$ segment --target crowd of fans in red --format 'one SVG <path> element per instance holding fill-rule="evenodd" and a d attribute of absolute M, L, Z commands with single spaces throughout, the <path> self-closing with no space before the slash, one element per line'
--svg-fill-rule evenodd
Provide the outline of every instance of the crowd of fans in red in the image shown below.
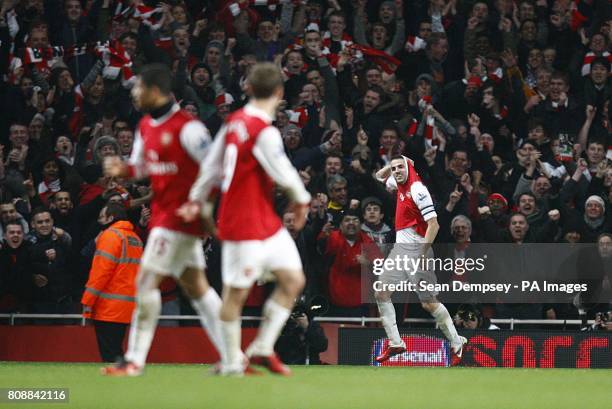
<path fill-rule="evenodd" d="M 611 247 L 612 145 L 609 103 L 612 92 L 610 85 L 612 18 L 609 2 L 604 0 L 434 0 L 358 1 L 326 0 L 168 0 L 166 4 L 145 0 L 2 0 L 0 14 L 0 230 L 0 310 L 43 313 L 76 312 L 93 257 L 95 236 L 106 226 L 100 211 L 107 201 L 123 202 L 145 240 L 151 193 L 146 181 L 131 182 L 104 177 L 100 163 L 108 154 L 129 158 L 140 114 L 131 103 L 130 90 L 143 63 L 161 62 L 173 68 L 175 101 L 205 123 L 213 136 L 229 112 L 245 104 L 244 84 L 247 72 L 258 60 L 277 63 L 285 78 L 285 101 L 276 118 L 288 154 L 314 198 L 307 226 L 301 233 L 292 228 L 293 214 L 284 212 L 281 195 L 278 208 L 301 253 L 307 277 L 307 295 L 323 294 L 330 299 L 330 315 L 366 313 L 358 293 L 340 290 L 360 279 L 359 247 L 364 243 L 392 243 L 395 197 L 372 175 L 398 153 L 409 156 L 434 197 L 441 229 L 437 240 L 464 246 L 471 242 L 522 243 L 596 243 Z M 535 305 L 512 313 L 531 318 L 573 317 L 578 313 L 575 305 Z M 219 244 L 211 238 L 206 247 L 211 282 L 219 284 Z M 610 286 L 608 252 L 600 252 L 603 286 Z M 164 282 L 165 301 L 179 307 L 174 283 Z M 267 287 L 256 287 L 248 304 L 257 308 Z"/>

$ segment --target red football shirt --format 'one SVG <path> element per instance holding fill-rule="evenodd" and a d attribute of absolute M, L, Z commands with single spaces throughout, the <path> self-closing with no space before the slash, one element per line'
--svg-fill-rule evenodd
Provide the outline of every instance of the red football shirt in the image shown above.
<path fill-rule="evenodd" d="M 179 232 L 200 236 L 205 232 L 200 220 L 190 223 L 185 223 L 176 214 L 176 210 L 187 201 L 190 188 L 198 175 L 200 163 L 206 155 L 211 142 L 209 132 L 203 124 L 186 112 L 181 110 L 178 105 L 174 105 L 170 112 L 159 118 L 155 119 L 148 115 L 140 121 L 136 134 L 134 146 L 130 160 L 130 175 L 137 178 L 150 177 L 153 194 L 151 206 L 152 213 L 149 228 L 162 227 Z"/>
<path fill-rule="evenodd" d="M 424 237 L 427 230 L 427 220 L 437 217 L 432 199 L 428 190 L 422 182 L 416 171 L 410 162 L 405 159 L 406 168 L 408 173 L 408 177 L 406 182 L 402 184 L 398 184 L 392 175 L 387 181 L 387 185 L 397 190 L 397 195 L 395 219 L 395 226 L 396 232 L 409 228 L 413 228 L 420 236 Z"/>
<path fill-rule="evenodd" d="M 298 203 L 307 204 L 310 200 L 310 195 L 305 189 L 297 171 L 291 164 L 285 153 L 279 130 L 271 124 L 273 120 L 268 114 L 248 103 L 244 108 L 234 112 L 228 118 L 216 137 L 210 152 L 202 165 L 203 169 L 190 194 L 190 200 L 205 202 L 213 187 L 220 185 L 222 195 L 218 218 L 218 235 L 221 240 L 239 241 L 252 240 L 263 240 L 273 235 L 281 228 L 282 224 L 274 209 L 274 187 L 275 183 L 287 191 L 291 199 Z"/>

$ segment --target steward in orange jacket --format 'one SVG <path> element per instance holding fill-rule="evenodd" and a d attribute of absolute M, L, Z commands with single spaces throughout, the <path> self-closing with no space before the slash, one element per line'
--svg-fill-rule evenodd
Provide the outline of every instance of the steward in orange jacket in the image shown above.
<path fill-rule="evenodd" d="M 142 242 L 135 232 L 132 223 L 128 221 L 125 208 L 119 204 L 110 203 L 101 210 L 98 221 L 108 227 L 96 238 L 96 250 L 86 287 L 81 301 L 84 307 L 83 312 L 84 316 L 93 320 L 101 356 L 104 361 L 111 362 L 115 360 L 118 355 L 122 355 L 122 344 L 127 326 L 131 321 L 133 311 L 135 307 L 136 277 L 143 250 Z"/>

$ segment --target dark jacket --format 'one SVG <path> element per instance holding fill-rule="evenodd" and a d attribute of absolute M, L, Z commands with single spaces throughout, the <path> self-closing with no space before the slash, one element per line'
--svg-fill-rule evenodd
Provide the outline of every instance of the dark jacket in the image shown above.
<path fill-rule="evenodd" d="M 305 364 L 307 356 L 309 359 L 309 364 L 322 364 L 318 355 L 328 349 L 328 340 L 321 326 L 316 322 L 311 320 L 306 331 L 296 325 L 294 319 L 290 318 L 276 344 L 275 349 L 284 363 L 289 364 Z"/>
<path fill-rule="evenodd" d="M 30 293 L 31 277 L 28 273 L 29 267 L 29 254 L 30 242 L 24 241 L 18 248 L 13 249 L 5 242 L 0 243 L 0 310 L 5 312 L 18 311 L 26 302 Z"/>
<path fill-rule="evenodd" d="M 70 265 L 70 236 L 65 232 L 61 237 L 54 233 L 47 236 L 40 236 L 35 233 L 28 236 L 28 240 L 32 243 L 29 250 L 30 273 L 33 275 L 38 274 L 45 276 L 48 280 L 48 284 L 40 288 L 31 283 L 33 290 L 33 303 L 43 302 L 57 302 L 68 296 L 71 290 L 71 277 L 72 277 Z M 45 252 L 50 249 L 56 250 L 56 256 L 54 261 L 49 260 Z"/>

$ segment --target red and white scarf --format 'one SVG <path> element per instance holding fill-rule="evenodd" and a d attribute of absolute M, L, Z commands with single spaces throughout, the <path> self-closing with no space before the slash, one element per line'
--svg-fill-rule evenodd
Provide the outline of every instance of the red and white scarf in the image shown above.
<path fill-rule="evenodd" d="M 61 183 L 59 178 L 55 180 L 49 181 L 42 180 L 38 186 L 38 194 L 40 198 L 43 203 L 47 204 L 50 196 L 55 193 L 61 190 Z"/>
<path fill-rule="evenodd" d="M 399 60 L 383 51 L 350 42 L 347 42 L 342 46 L 350 49 L 352 54 L 352 60 L 355 61 L 367 60 L 375 63 L 385 72 L 389 74 L 393 73 L 401 63 Z M 322 54 L 329 62 L 335 72 L 339 59 L 339 55 L 331 52 L 328 47 L 323 47 Z M 287 48 L 291 50 L 300 50 L 304 48 L 301 40 L 299 40 Z"/>
<path fill-rule="evenodd" d="M 353 43 L 353 41 L 352 37 L 348 34 L 343 32 L 341 40 L 339 41 L 341 45 L 341 51 L 345 49 L 345 48 Z M 322 42 L 322 46 L 325 47 L 330 48 L 333 40 L 330 32 L 328 31 L 327 31 L 323 33 Z"/>
<path fill-rule="evenodd" d="M 133 73 L 132 68 L 132 62 L 130 57 L 123 47 L 120 42 L 116 41 L 112 46 L 109 42 L 96 47 L 96 52 L 101 58 L 105 65 L 103 72 L 103 77 L 112 80 L 117 79 L 121 74 L 121 79 L 122 85 L 126 88 L 130 88 L 134 83 L 136 78 Z"/>
<path fill-rule="evenodd" d="M 300 128 L 304 128 L 308 122 L 309 118 L 308 111 L 306 107 L 299 107 L 293 110 L 289 110 L 285 111 L 289 118 L 289 122 L 299 127 Z"/>
<path fill-rule="evenodd" d="M 409 36 L 405 45 L 405 50 L 408 52 L 416 52 L 426 48 L 427 44 L 425 40 L 417 36 Z"/>
<path fill-rule="evenodd" d="M 591 65 L 594 60 L 598 57 L 602 57 L 607 59 L 612 68 L 612 55 L 608 51 L 604 51 L 600 56 L 597 55 L 593 52 L 588 52 L 585 56 L 583 60 L 583 65 L 581 71 L 582 76 L 586 76 L 590 74 L 591 70 Z"/>

